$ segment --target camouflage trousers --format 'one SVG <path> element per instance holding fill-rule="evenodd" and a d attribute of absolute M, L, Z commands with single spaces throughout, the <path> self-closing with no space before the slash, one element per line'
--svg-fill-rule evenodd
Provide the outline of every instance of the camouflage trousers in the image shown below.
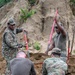
<path fill-rule="evenodd" d="M 3 53 L 2 53 L 7 63 L 6 66 L 7 67 L 9 68 L 9 64 L 10 60 L 11 60 L 16 57 L 16 54 L 18 50 L 17 49 L 13 50 L 15 49 L 11 50 L 4 50 Z"/>

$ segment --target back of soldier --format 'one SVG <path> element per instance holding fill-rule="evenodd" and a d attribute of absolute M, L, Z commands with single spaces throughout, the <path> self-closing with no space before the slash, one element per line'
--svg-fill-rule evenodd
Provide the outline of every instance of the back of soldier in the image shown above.
<path fill-rule="evenodd" d="M 12 75 L 30 75 L 30 74 L 32 63 L 29 59 L 23 58 L 15 58 L 10 61 L 10 65 L 11 69 L 10 69 L 12 73 Z"/>
<path fill-rule="evenodd" d="M 50 58 L 46 59 L 44 63 L 46 63 L 46 68 L 48 75 L 65 75 L 65 70 L 68 68 L 66 66 L 68 65 L 59 58 L 52 57 L 54 58 Z"/>

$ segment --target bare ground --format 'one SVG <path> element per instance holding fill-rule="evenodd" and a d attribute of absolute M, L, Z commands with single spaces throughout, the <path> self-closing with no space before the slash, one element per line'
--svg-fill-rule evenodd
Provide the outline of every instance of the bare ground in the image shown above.
<path fill-rule="evenodd" d="M 6 27 L 7 20 L 11 17 L 13 17 L 17 23 L 17 26 L 21 27 L 27 30 L 29 34 L 28 35 L 29 39 L 29 43 L 31 43 L 32 44 L 30 48 L 29 46 L 29 50 L 33 53 L 44 53 L 47 47 L 49 36 L 51 29 L 51 28 L 53 21 L 54 15 L 57 8 L 58 8 L 59 14 L 63 19 L 64 21 L 64 26 L 66 30 L 67 32 L 68 30 L 70 41 L 71 39 L 71 44 L 72 42 L 72 33 L 73 35 L 72 28 L 73 28 L 75 23 L 74 22 L 75 20 L 74 19 L 75 17 L 74 17 L 70 8 L 68 0 L 40 0 L 37 5 L 33 6 L 32 9 L 36 9 L 37 11 L 36 15 L 35 13 L 30 19 L 29 17 L 25 23 L 22 23 L 20 20 L 20 8 L 29 8 L 27 0 L 18 0 L 18 1 L 10 3 L 9 4 L 5 6 L 0 9 L 0 37 L 1 35 L 0 40 L 0 49 L 1 49 L 2 41 L 2 34 L 4 30 Z M 4 70 L 5 66 L 4 66 L 6 62 L 5 61 L 1 54 L 1 50 L 0 51 L 0 65 L 1 63 L 0 68 L 0 73 L 3 74 L 4 72 Z M 36 41 L 37 41 L 41 44 L 41 48 L 40 51 L 38 51 L 33 48 L 33 43 Z M 23 34 L 20 34 L 18 35 L 19 37 L 17 37 L 19 42 L 23 42 L 23 38 Z M 40 68 L 40 65 L 38 65 L 34 67 L 36 67 L 36 70 L 40 69 L 39 72 L 37 70 L 37 75 L 42 75 L 38 73 L 41 73 L 41 69 L 43 68 Z M 69 25 L 67 25 L 67 20 L 69 23 Z M 42 19 L 44 19 L 44 22 L 42 22 Z M 73 50 L 75 50 L 75 47 L 73 47 Z M 74 39 L 74 43 L 75 45 L 75 41 Z M 37 60 L 36 61 L 33 60 L 35 63 Z M 33 58 L 36 56 L 34 55 L 33 55 L 34 57 Z M 43 63 L 44 58 L 42 61 Z M 21 35 L 22 37 L 20 37 Z M 74 52 L 73 53 L 74 55 Z"/>

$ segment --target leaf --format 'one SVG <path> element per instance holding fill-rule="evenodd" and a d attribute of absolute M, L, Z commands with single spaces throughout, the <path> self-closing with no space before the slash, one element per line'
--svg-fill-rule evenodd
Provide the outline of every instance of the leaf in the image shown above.
<path fill-rule="evenodd" d="M 35 11 L 33 10 L 28 11 L 27 9 L 21 9 L 21 16 L 20 16 L 22 20 L 26 21 L 28 18 L 35 14 Z"/>
<path fill-rule="evenodd" d="M 41 46 L 40 44 L 41 43 L 35 42 L 33 47 L 35 48 L 33 49 L 40 50 Z"/>

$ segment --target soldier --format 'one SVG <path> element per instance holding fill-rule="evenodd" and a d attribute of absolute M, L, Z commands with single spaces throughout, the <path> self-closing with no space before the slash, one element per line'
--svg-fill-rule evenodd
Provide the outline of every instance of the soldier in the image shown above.
<path fill-rule="evenodd" d="M 51 43 L 48 49 L 45 53 L 48 54 L 49 50 L 50 51 L 55 47 L 62 49 L 61 50 L 61 59 L 66 62 L 67 57 L 66 44 L 66 36 L 67 38 L 66 32 L 63 27 L 62 23 L 61 22 L 57 22 L 56 18 L 55 21 L 56 24 L 54 28 L 56 32 L 56 34 L 53 38 Z"/>
<path fill-rule="evenodd" d="M 15 58 L 10 61 L 10 65 L 9 69 L 10 69 L 12 75 L 36 75 L 36 73 L 34 69 L 34 65 L 33 65 L 32 61 L 26 58 L 26 55 L 24 51 L 19 51 L 16 56 L 16 58 Z"/>
<path fill-rule="evenodd" d="M 67 67 L 68 67 L 66 63 L 65 61 L 64 63 L 64 61 L 60 59 L 61 51 L 59 48 L 53 48 L 51 54 L 51 58 L 47 58 L 44 62 L 43 64 L 42 75 L 65 75 L 66 71 L 67 71 Z"/>
<path fill-rule="evenodd" d="M 18 44 L 16 36 L 16 34 L 22 32 L 23 30 L 24 29 L 15 28 L 16 22 L 15 24 L 14 18 L 13 20 L 12 18 L 8 21 L 6 30 L 4 32 L 3 36 L 2 49 L 2 53 L 7 62 L 7 66 L 10 66 L 8 64 L 11 59 L 15 57 L 16 53 L 18 50 L 19 47 L 20 49 L 23 45 L 22 44 Z"/>

